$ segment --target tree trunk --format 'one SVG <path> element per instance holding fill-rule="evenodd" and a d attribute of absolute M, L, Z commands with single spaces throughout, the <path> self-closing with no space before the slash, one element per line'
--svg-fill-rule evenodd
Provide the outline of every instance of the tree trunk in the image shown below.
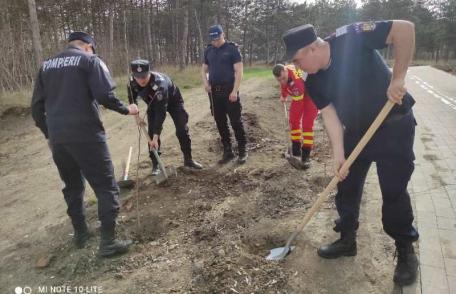
<path fill-rule="evenodd" d="M 32 35 L 32 40 L 35 59 L 35 64 L 36 68 L 40 67 L 41 64 L 43 59 L 42 52 L 42 47 L 40 34 L 39 23 L 36 10 L 36 5 L 35 0 L 28 0 L 28 4 L 30 20 L 30 23 Z"/>
<path fill-rule="evenodd" d="M 196 23 L 198 31 L 199 43 L 199 56 L 200 60 L 202 60 L 204 52 L 204 40 L 203 38 L 201 26 L 199 21 L 198 16 L 196 9 L 194 11 Z"/>
<path fill-rule="evenodd" d="M 149 5 L 145 1 L 144 6 L 144 10 L 146 10 L 145 14 L 146 24 L 146 45 L 147 53 L 146 55 L 148 60 L 150 61 L 152 58 L 152 41 L 151 22 L 151 4 Z"/>
<path fill-rule="evenodd" d="M 129 75 L 129 55 L 128 44 L 128 40 L 127 33 L 128 35 L 127 26 L 127 11 L 128 3 L 126 0 L 125 7 L 125 8 L 123 12 L 123 21 L 124 37 L 123 35 L 124 43 L 125 61 L 126 66 L 127 64 L 126 70 L 127 68 L 127 75 Z"/>
<path fill-rule="evenodd" d="M 114 62 L 114 16 L 115 6 L 114 2 L 110 5 L 109 14 L 109 53 L 108 51 L 109 57 L 109 63 L 111 68 L 113 68 Z"/>
<path fill-rule="evenodd" d="M 187 63 L 187 55 L 188 35 L 188 24 L 189 20 L 188 11 L 188 4 L 185 0 L 182 4 L 182 7 L 184 15 L 183 18 L 182 39 L 181 49 L 180 56 L 180 65 L 179 63 L 180 70 L 182 70 L 186 67 Z"/>

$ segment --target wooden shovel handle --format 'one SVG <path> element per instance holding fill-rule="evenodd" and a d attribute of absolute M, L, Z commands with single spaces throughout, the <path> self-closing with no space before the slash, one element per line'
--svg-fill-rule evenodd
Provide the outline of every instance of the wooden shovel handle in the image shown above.
<path fill-rule="evenodd" d="M 128 178 L 129 169 L 131 160 L 132 150 L 132 146 L 130 146 L 129 151 L 129 152 L 126 165 L 124 176 L 124 180 L 127 180 Z"/>
<path fill-rule="evenodd" d="M 395 103 L 388 99 L 388 100 L 367 131 L 358 143 L 348 158 L 344 163 L 340 169 L 341 173 L 348 170 L 352 164 L 370 140 L 376 131 L 382 123 L 393 107 Z M 285 247 L 289 247 L 291 243 L 295 238 L 304 228 L 310 220 L 314 214 L 318 211 L 322 204 L 326 201 L 330 194 L 332 190 L 336 187 L 339 180 L 335 175 L 331 181 L 320 195 L 307 213 L 304 217 L 302 222 L 295 232 L 290 236 Z"/>

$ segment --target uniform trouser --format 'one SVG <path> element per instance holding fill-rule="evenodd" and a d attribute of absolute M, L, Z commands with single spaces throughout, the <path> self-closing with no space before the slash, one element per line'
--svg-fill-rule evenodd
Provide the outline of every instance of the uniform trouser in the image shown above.
<path fill-rule="evenodd" d="M 338 184 L 338 191 L 336 195 L 336 206 L 340 217 L 336 222 L 335 231 L 340 232 L 356 231 L 359 225 L 358 220 L 362 193 L 367 173 L 372 162 L 376 162 L 378 177 L 383 199 L 382 212 L 382 218 L 383 228 L 386 233 L 398 242 L 412 242 L 417 240 L 419 236 L 412 224 L 414 218 L 409 195 L 407 191 L 407 186 L 414 169 L 414 162 L 413 143 L 416 123 L 412 111 L 410 113 L 394 121 L 386 122 L 379 129 L 351 167 L 347 178 Z M 348 131 L 344 135 L 344 143 L 347 158 L 362 136 L 353 134 Z"/>
<path fill-rule="evenodd" d="M 184 156 L 184 159 L 191 159 L 191 141 L 189 133 L 188 122 L 189 115 L 184 108 L 183 103 L 179 103 L 175 104 L 168 104 L 168 112 L 171 116 L 175 126 L 176 132 L 176 136 L 180 144 L 181 150 Z M 148 118 L 148 132 L 150 137 L 153 138 L 153 133 L 155 116 L 152 110 L 147 112 Z M 158 166 L 158 162 L 149 146 L 149 155 L 152 161 L 154 166 Z M 159 138 L 159 150 L 161 145 L 161 141 Z"/>
<path fill-rule="evenodd" d="M 291 139 L 293 142 L 297 142 L 302 143 L 302 148 L 309 149 L 313 148 L 314 139 L 313 126 L 318 113 L 318 110 L 315 105 L 309 97 L 305 97 L 299 100 L 292 100 L 290 108 L 289 121 L 290 125 Z"/>
<path fill-rule="evenodd" d="M 98 201 L 98 216 L 103 226 L 113 226 L 119 210 L 119 201 L 118 203 L 119 189 L 115 179 L 113 166 L 108 148 L 106 142 L 83 142 L 81 143 L 57 143 L 53 144 L 52 149 L 53 158 L 59 172 L 61 178 L 65 185 L 62 191 L 68 207 L 67 212 L 71 219 L 75 223 L 82 223 L 85 219 L 85 208 L 83 199 L 85 188 L 85 178 L 87 180 L 94 191 Z"/>
<path fill-rule="evenodd" d="M 216 87 L 212 87 L 212 92 L 209 94 L 213 104 L 213 113 L 216 124 L 225 150 L 231 149 L 231 135 L 228 127 L 227 116 L 228 116 L 235 135 L 236 140 L 238 141 L 238 149 L 245 148 L 247 142 L 241 114 L 242 110 L 239 94 L 236 102 L 229 102 L 229 95 L 232 88 L 218 90 Z"/>

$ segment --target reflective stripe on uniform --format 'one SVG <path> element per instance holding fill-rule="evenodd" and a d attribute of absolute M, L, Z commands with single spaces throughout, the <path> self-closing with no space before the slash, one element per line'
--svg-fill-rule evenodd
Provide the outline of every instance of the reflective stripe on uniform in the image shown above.
<path fill-rule="evenodd" d="M 291 140 L 295 141 L 298 140 L 300 141 L 301 139 L 301 135 L 302 137 L 301 132 L 302 132 L 301 129 L 294 129 L 290 131 L 290 134 Z"/>
<path fill-rule="evenodd" d="M 301 96 L 291 96 L 292 100 L 295 101 L 299 101 L 303 99 L 304 97 L 304 95 L 299 95 Z"/>

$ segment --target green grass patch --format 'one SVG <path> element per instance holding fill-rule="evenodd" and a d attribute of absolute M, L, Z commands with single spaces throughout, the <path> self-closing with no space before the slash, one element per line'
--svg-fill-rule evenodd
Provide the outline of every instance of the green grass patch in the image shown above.
<path fill-rule="evenodd" d="M 260 78 L 265 78 L 272 77 L 272 69 L 271 67 L 263 66 L 253 66 L 251 67 L 245 67 L 244 70 L 243 80 L 248 80 L 248 79 L 253 77 Z"/>

